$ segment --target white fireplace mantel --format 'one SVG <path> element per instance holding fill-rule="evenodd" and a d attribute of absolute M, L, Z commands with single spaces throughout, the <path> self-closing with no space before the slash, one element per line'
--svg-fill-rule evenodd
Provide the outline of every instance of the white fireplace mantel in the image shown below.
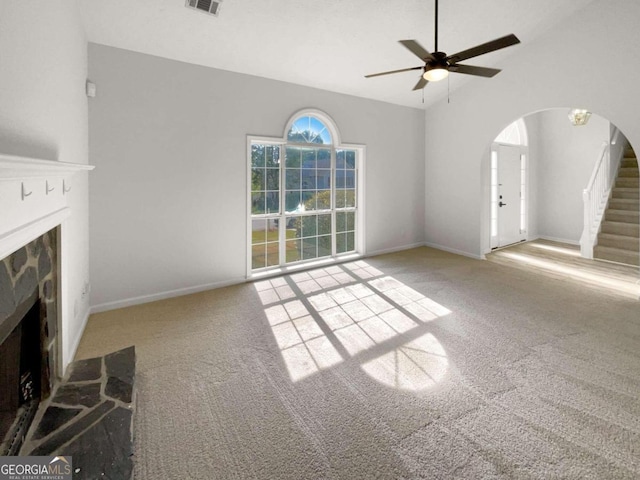
<path fill-rule="evenodd" d="M 73 292 L 68 284 L 72 268 L 70 250 L 75 244 L 66 233 L 76 219 L 81 224 L 87 223 L 83 218 L 74 219 L 74 215 L 84 215 L 86 211 L 87 193 L 88 184 L 86 174 L 95 167 L 90 165 L 70 163 L 5 155 L 0 153 L 0 260 L 7 257 L 25 245 L 52 229 L 59 228 L 58 259 L 58 326 L 59 338 L 57 342 L 57 375 L 62 376 L 67 365 L 73 357 L 88 317 L 88 312 L 76 312 L 75 306 L 79 295 L 75 284 Z M 81 315 L 81 327 L 77 327 L 77 319 Z"/>
<path fill-rule="evenodd" d="M 4 258 L 25 244 L 57 225 L 71 214 L 68 203 L 74 184 L 73 176 L 78 173 L 91 171 L 95 166 L 22 157 L 0 154 L 0 259 Z"/>
<path fill-rule="evenodd" d="M 21 180 L 29 178 L 55 178 L 66 177 L 81 171 L 89 171 L 94 169 L 95 167 L 91 165 L 62 162 L 30 158 L 0 154 L 0 180 Z"/>

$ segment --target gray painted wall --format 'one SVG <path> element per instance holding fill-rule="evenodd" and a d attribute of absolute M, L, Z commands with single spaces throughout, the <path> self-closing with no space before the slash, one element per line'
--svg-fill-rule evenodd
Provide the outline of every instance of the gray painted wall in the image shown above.
<path fill-rule="evenodd" d="M 566 109 L 554 109 L 535 114 L 539 128 L 537 138 L 533 139 L 537 144 L 537 155 L 531 159 L 537 164 L 537 188 L 535 192 L 537 196 L 538 234 L 542 236 L 578 244 L 583 231 L 584 215 L 582 192 L 588 183 L 594 167 L 599 158 L 603 143 L 609 141 L 609 122 L 598 115 L 593 115 L 587 125 L 576 127 L 569 122 Z"/>
<path fill-rule="evenodd" d="M 344 143 L 366 144 L 365 212 L 367 253 L 412 246 L 424 241 L 424 117 L 423 111 L 250 76 L 196 66 L 90 43 L 89 48 L 89 75 L 97 85 L 97 97 L 89 102 L 90 159 L 97 167 L 92 175 L 90 193 L 92 304 L 102 309 L 173 295 L 184 289 L 199 289 L 243 280 L 246 268 L 246 135 L 282 137 L 289 117 L 302 108 L 318 108 L 334 118 Z"/>

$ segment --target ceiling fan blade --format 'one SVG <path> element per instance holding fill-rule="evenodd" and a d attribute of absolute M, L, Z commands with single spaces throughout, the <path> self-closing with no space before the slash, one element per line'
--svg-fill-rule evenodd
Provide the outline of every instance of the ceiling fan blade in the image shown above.
<path fill-rule="evenodd" d="M 423 88 L 427 85 L 428 81 L 421 76 L 419 81 L 417 83 L 413 89 L 415 92 L 415 90 L 419 90 Z"/>
<path fill-rule="evenodd" d="M 477 46 L 454 54 L 447 57 L 447 61 L 451 63 L 455 63 L 507 47 L 520 43 L 520 40 L 513 34 L 511 34 L 500 38 Z"/>
<path fill-rule="evenodd" d="M 365 75 L 365 78 L 369 78 L 386 75 L 404 72 L 422 69 L 425 67 L 419 66 L 418 67 L 414 67 L 403 69 L 378 73 L 373 74 Z"/>
<path fill-rule="evenodd" d="M 423 47 L 415 40 L 400 40 L 399 42 L 409 50 L 415 55 L 425 62 L 428 60 L 432 60 L 434 59 L 433 55 L 429 52 Z"/>
<path fill-rule="evenodd" d="M 458 64 L 454 64 L 449 67 L 449 71 L 457 73 L 467 74 L 472 75 L 486 77 L 492 77 L 502 71 L 499 69 L 475 66 Z"/>

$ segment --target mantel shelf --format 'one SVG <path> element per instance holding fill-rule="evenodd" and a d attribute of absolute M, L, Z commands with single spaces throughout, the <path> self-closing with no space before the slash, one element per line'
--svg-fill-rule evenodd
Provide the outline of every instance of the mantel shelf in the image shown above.
<path fill-rule="evenodd" d="M 39 178 L 66 177 L 79 172 L 86 171 L 90 171 L 95 168 L 93 165 L 79 164 L 47 160 L 38 159 L 0 154 L 0 180 L 12 180 L 30 178 Z"/>

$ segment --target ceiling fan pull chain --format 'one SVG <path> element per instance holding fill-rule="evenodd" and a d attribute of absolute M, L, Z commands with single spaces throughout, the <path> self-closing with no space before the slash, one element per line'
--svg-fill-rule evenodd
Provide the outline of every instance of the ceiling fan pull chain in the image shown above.
<path fill-rule="evenodd" d="M 449 105 L 450 101 L 450 76 L 448 76 L 447 79 L 447 102 Z"/>

